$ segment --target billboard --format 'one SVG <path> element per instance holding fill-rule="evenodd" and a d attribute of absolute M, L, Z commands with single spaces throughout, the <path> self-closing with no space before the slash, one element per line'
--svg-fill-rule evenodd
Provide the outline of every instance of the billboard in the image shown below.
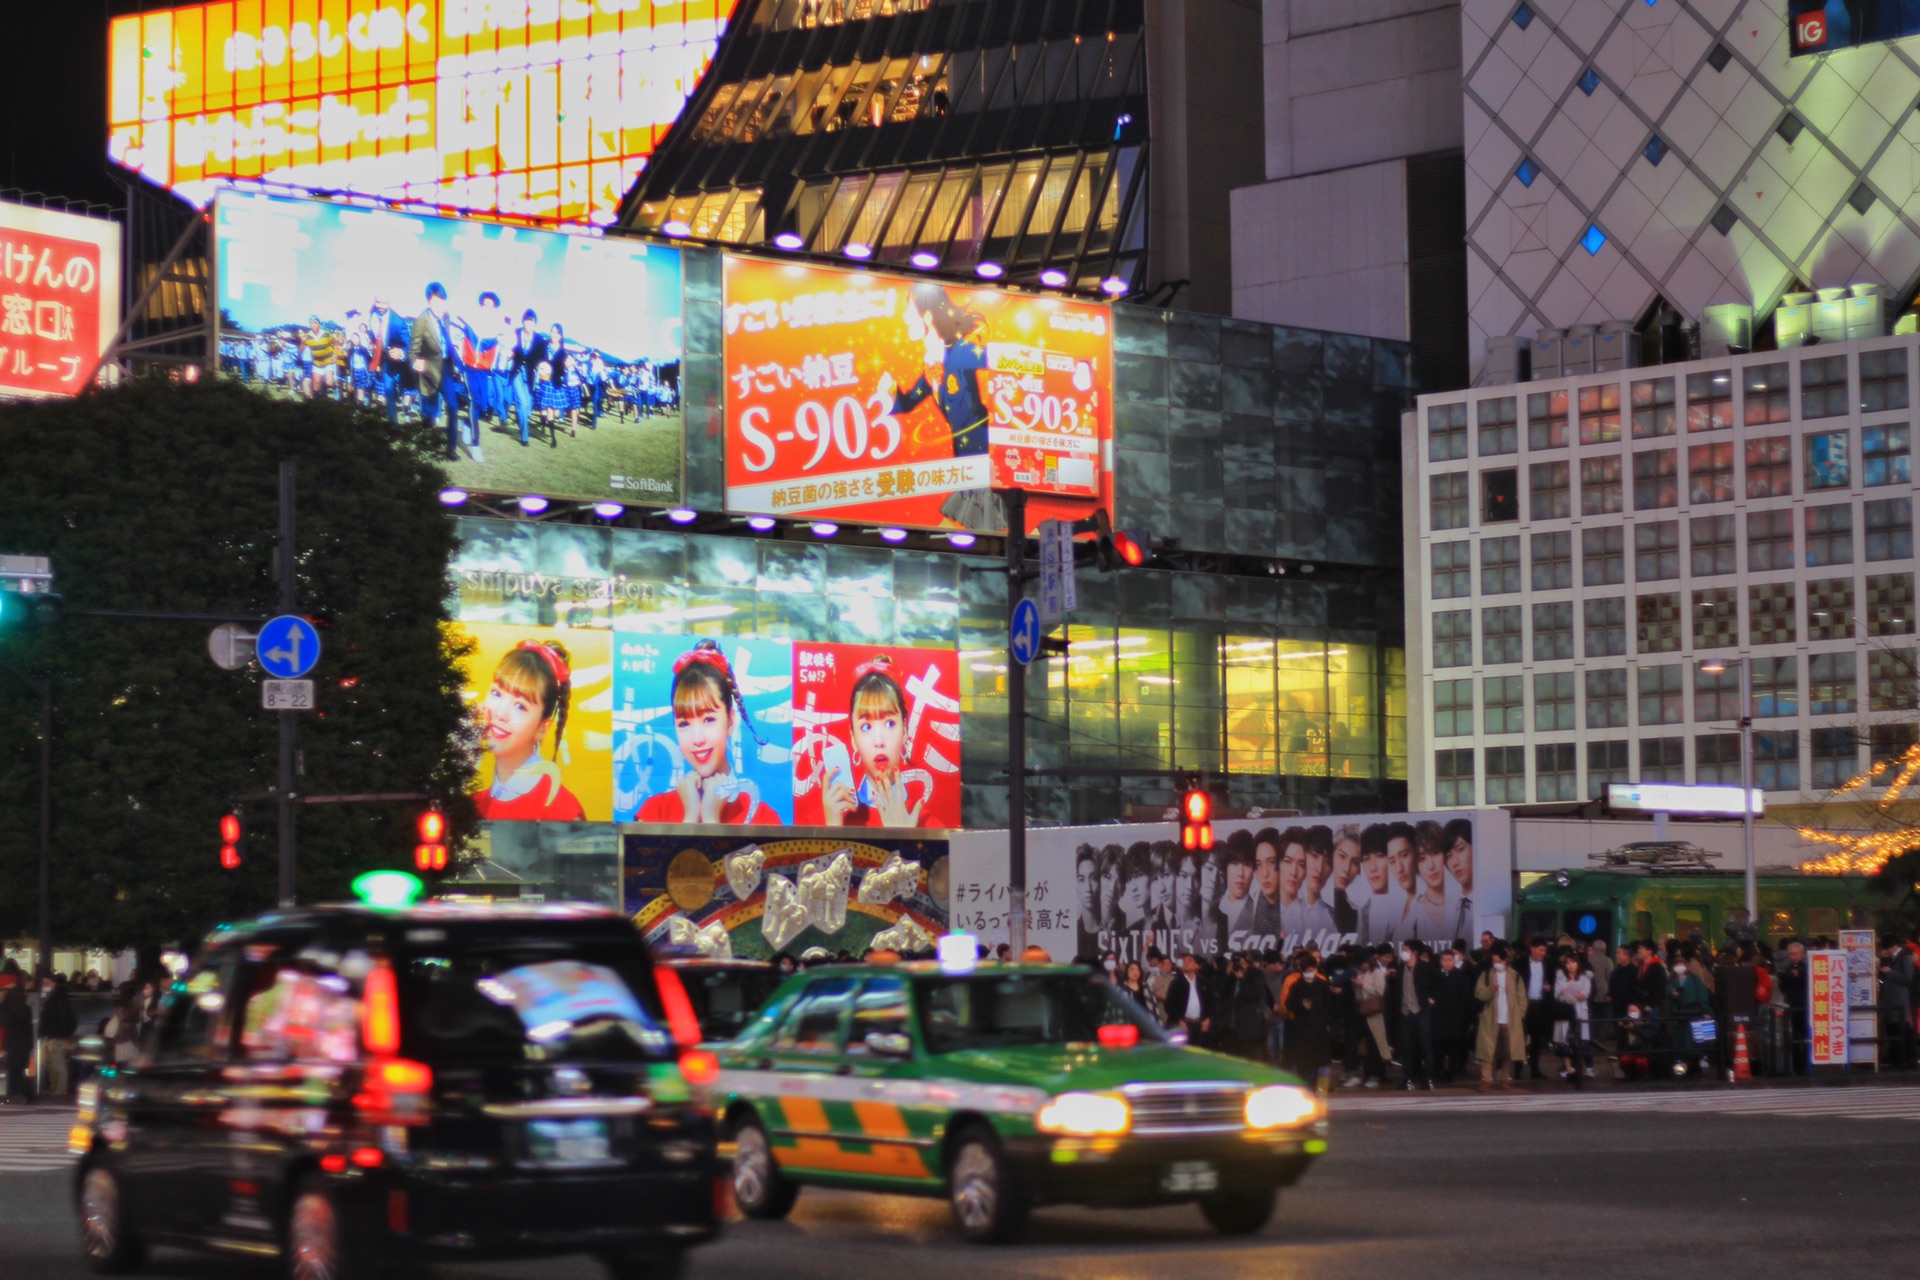
<path fill-rule="evenodd" d="M 623 876 L 625 909 L 651 945 L 676 944 L 710 957 L 768 958 L 783 952 L 799 957 L 817 949 L 829 956 L 844 952 L 857 957 L 870 948 L 929 954 L 946 925 L 947 842 L 883 837 L 862 840 L 792 839 L 746 842 L 731 837 L 692 837 L 631 833 L 625 837 Z"/>
<path fill-rule="evenodd" d="M 946 828 L 959 826 L 961 753 L 957 653 L 950 648 L 833 644 L 647 632 L 618 617 L 613 628 L 538 627 L 509 623 L 456 624 L 475 646 L 467 661 L 466 693 L 485 760 L 476 775 L 475 802 L 483 818 L 704 826 Z"/>
<path fill-rule="evenodd" d="M 75 394 L 85 386 L 120 325 L 121 232 L 117 222 L 0 201 L 0 398 L 44 398 Z"/>
<path fill-rule="evenodd" d="M 1112 497 L 1112 334 L 1109 310 L 1102 305 L 893 275 L 730 257 L 724 263 L 724 320 L 726 499 L 730 511 L 790 516 L 813 515 L 905 526 L 1001 531 L 1005 518 L 990 489 L 1018 487 L 1034 495 L 1027 508 L 1030 529 L 1049 517 L 1081 518 Z"/>
<path fill-rule="evenodd" d="M 628 239 L 567 234 L 230 189 L 214 207 L 222 371 L 276 394 L 349 399 L 401 420 L 423 419 L 447 429 L 451 482 L 477 490 L 673 506 L 682 497 L 681 262 L 678 250 Z"/>
<path fill-rule="evenodd" d="M 113 160 L 203 206 L 222 179 L 247 178 L 542 220 L 611 223 L 623 196 L 707 67 L 736 0 L 651 4 L 635 0 L 227 0 L 114 18 L 109 37 L 109 149 Z"/>
<path fill-rule="evenodd" d="M 1920 9 L 1899 0 L 1789 0 L 1790 42 L 1792 55 L 1823 54 L 1855 46 L 1888 41 L 1920 33 Z"/>
<path fill-rule="evenodd" d="M 1474 945 L 1483 929 L 1503 936 L 1511 898 L 1511 857 L 1504 813 L 1453 811 L 1424 814 L 1312 816 L 1214 823 L 1216 842 L 1210 851 L 1183 851 L 1176 823 L 1031 830 L 1027 833 L 1028 938 L 1058 960 L 1114 953 L 1121 962 L 1143 959 L 1148 948 L 1212 957 L 1317 944 L 1324 950 L 1352 943 L 1374 945 L 1417 939 L 1439 947 L 1463 937 Z M 974 832 L 953 836 L 950 922 L 993 943 L 1007 938 L 1006 833 Z"/>

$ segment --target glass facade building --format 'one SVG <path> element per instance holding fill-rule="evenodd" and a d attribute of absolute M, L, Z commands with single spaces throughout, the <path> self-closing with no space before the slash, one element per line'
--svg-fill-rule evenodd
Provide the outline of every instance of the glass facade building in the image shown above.
<path fill-rule="evenodd" d="M 735 13 L 713 65 L 623 205 L 622 224 L 649 232 L 676 231 L 698 238 L 965 271 L 993 262 L 1011 279 L 1094 289 L 1114 278 L 1137 289 L 1145 271 L 1148 130 L 1144 0 L 746 0 Z"/>

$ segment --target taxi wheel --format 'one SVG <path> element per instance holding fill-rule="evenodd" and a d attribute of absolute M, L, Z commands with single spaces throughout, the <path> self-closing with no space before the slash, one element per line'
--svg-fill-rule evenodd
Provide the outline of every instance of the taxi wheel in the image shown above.
<path fill-rule="evenodd" d="M 964 1131 L 956 1141 L 949 1167 L 949 1200 L 955 1220 L 964 1238 L 978 1243 L 1014 1241 L 1025 1229 L 1031 1206 L 998 1140 L 985 1128 L 975 1127 Z"/>
<path fill-rule="evenodd" d="M 364 1231 L 351 1231 L 342 1205 L 327 1184 L 319 1177 L 310 1177 L 299 1185 L 293 1198 L 286 1225 L 284 1258 L 289 1280 L 360 1280 L 380 1273 Z"/>
<path fill-rule="evenodd" d="M 136 1271 L 144 1260 L 145 1249 L 129 1225 L 121 1182 L 110 1168 L 97 1164 L 87 1169 L 79 1188 L 78 1207 L 83 1254 L 88 1265 L 94 1271 L 111 1274 Z"/>
<path fill-rule="evenodd" d="M 1220 1193 L 1200 1201 L 1200 1209 L 1207 1222 L 1223 1235 L 1248 1235 L 1260 1231 L 1271 1219 L 1276 1209 L 1277 1191 L 1269 1188 Z"/>
<path fill-rule="evenodd" d="M 761 1220 L 783 1220 L 791 1211 L 799 1193 L 800 1187 L 784 1176 L 779 1169 L 765 1130 L 756 1120 L 747 1120 L 738 1127 L 734 1135 L 736 1147 L 731 1178 L 733 1198 L 745 1217 Z"/>

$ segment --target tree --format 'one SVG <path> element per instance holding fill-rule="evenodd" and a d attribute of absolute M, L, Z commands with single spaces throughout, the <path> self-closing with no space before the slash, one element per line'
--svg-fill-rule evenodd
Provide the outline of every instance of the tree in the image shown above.
<path fill-rule="evenodd" d="M 455 522 L 434 499 L 444 480 L 429 458 L 433 435 L 342 404 L 272 399 L 227 383 L 181 384 L 155 377 L 75 400 L 0 408 L 0 453 L 8 486 L 0 508 L 0 550 L 49 556 L 70 616 L 56 626 L 0 637 L 0 661 L 55 681 L 53 904 L 56 945 L 122 946 L 196 942 L 210 925 L 270 908 L 277 898 L 277 840 L 273 805 L 248 806 L 243 869 L 218 869 L 217 821 L 237 796 L 270 790 L 276 780 L 276 717 L 260 708 L 259 673 L 218 670 L 205 651 L 209 624 L 74 618 L 74 610 L 153 610 L 269 616 L 275 612 L 278 462 L 293 460 L 298 476 L 297 568 L 300 609 L 320 625 L 325 653 L 315 673 L 317 710 L 299 715 L 303 794 L 421 790 L 440 798 L 457 841 L 470 831 L 471 728 L 461 700 L 460 651 L 448 635 L 447 567 L 456 542 Z M 34 929 L 37 832 L 34 701 L 16 682 L 0 679 L 0 936 Z M 415 804 L 300 806 L 297 815 L 301 901 L 344 897 L 352 877 L 374 866 L 410 866 Z"/>

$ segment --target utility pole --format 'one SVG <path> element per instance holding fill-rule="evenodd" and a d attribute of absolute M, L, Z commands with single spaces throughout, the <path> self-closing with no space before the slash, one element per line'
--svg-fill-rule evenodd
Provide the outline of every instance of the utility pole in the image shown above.
<path fill-rule="evenodd" d="M 278 711 L 278 799 L 279 906 L 284 909 L 295 906 L 296 892 L 295 796 L 294 792 L 295 712 L 284 709 Z M 279 465 L 279 538 L 277 562 L 280 591 L 279 612 L 282 616 L 296 613 L 297 585 L 295 543 L 295 463 L 283 460 Z"/>
<path fill-rule="evenodd" d="M 38 681 L 40 734 L 39 755 L 39 859 L 38 872 L 39 976 L 49 975 L 54 971 L 51 915 L 50 872 L 52 824 L 52 773 L 53 685 L 51 675 L 45 675 Z"/>
<path fill-rule="evenodd" d="M 1006 516 L 1006 547 L 1008 590 L 1008 764 L 1009 786 L 1008 860 L 1009 938 L 1014 959 L 1023 957 L 1027 943 L 1026 914 L 1026 665 L 1012 653 L 1013 614 L 1024 595 L 1026 577 L 1025 558 L 1025 491 L 1014 489 L 1000 491 Z"/>

